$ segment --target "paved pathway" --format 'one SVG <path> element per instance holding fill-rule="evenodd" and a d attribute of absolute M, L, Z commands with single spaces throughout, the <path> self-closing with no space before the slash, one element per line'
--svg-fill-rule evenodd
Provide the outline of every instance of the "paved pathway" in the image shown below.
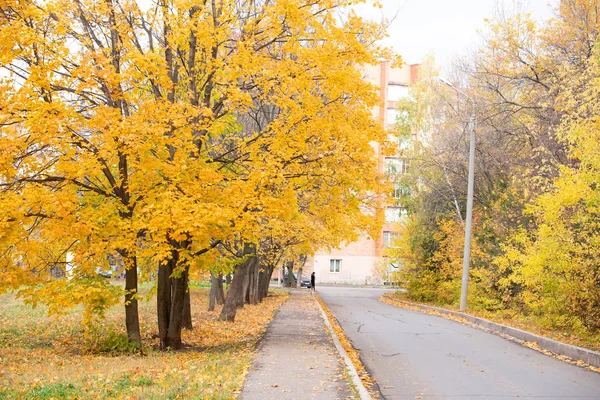
<path fill-rule="evenodd" d="M 600 399 L 600 374 L 566 363 L 480 330 L 446 319 L 389 305 L 377 300 L 385 291 L 376 289 L 329 287 L 319 286 L 319 295 L 343 327 L 348 337 L 360 353 L 367 368 L 380 387 L 383 396 L 387 399 L 433 399 L 437 400 L 480 399 L 500 400 L 509 399 L 541 399 L 546 400 L 569 399 Z"/>
<path fill-rule="evenodd" d="M 340 399 L 353 398 L 352 392 L 344 376 L 344 367 L 323 320 L 319 309 L 309 290 L 291 290 L 291 297 L 279 310 L 268 329 L 260 345 L 256 359 L 245 381 L 240 397 L 245 400 L 286 399 Z"/>

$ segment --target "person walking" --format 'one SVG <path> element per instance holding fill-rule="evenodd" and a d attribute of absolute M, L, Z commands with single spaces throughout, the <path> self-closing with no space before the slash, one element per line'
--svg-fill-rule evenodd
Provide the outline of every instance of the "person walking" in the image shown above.
<path fill-rule="evenodd" d="M 311 289 L 315 291 L 316 291 L 315 284 L 315 272 L 313 271 L 311 275 Z"/>

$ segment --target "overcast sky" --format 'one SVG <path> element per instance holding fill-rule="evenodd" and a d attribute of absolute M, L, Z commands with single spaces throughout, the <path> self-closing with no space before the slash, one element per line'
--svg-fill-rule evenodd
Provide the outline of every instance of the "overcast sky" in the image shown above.
<path fill-rule="evenodd" d="M 420 63 L 425 55 L 433 52 L 439 65 L 444 66 L 448 65 L 452 59 L 465 53 L 466 49 L 475 47 L 480 36 L 478 32 L 485 28 L 484 19 L 494 16 L 498 7 L 513 9 L 515 0 L 381 0 L 384 6 L 383 13 L 384 17 L 389 19 L 396 15 L 389 28 L 390 37 L 386 40 L 387 44 L 392 45 L 408 64 Z M 559 0 L 523 0 L 517 2 L 537 20 L 547 19 L 553 15 L 553 9 Z M 363 6 L 359 9 L 363 16 L 369 16 L 380 22 L 382 14 L 381 10 L 377 10 L 371 7 Z"/>

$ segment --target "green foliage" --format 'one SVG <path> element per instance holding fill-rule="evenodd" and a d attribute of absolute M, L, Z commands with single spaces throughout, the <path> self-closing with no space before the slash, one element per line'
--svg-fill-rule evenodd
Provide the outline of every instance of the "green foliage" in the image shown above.
<path fill-rule="evenodd" d="M 403 280 L 407 283 L 404 285 L 408 291 L 410 299 L 421 302 L 438 302 L 438 298 L 439 280 L 435 271 L 425 270 L 418 273 L 408 273 Z"/>
<path fill-rule="evenodd" d="M 539 28 L 527 15 L 517 13 L 491 22 L 486 45 L 468 67 L 473 73 L 457 78 L 462 90 L 475 100 L 478 120 L 475 198 L 468 301 L 470 310 L 484 314 L 522 319 L 569 337 L 597 338 L 600 333 L 600 52 L 596 28 L 600 25 L 599 1 L 576 0 L 561 3 L 555 20 Z M 466 122 L 470 115 L 463 112 L 469 106 L 464 98 L 439 87 L 439 100 L 429 98 L 420 105 L 420 109 L 430 109 L 432 117 L 441 110 L 441 118 L 431 117 L 434 135 L 415 149 L 417 191 L 411 205 L 411 216 L 405 227 L 398 247 L 392 254 L 404 267 L 394 278 L 406 288 L 409 299 L 456 306 L 461 284 L 464 235 L 463 219 L 466 189 Z M 399 122 L 399 132 L 406 135 L 406 125 Z"/>
<path fill-rule="evenodd" d="M 153 383 L 153 379 L 148 377 L 139 376 L 135 377 L 131 374 L 127 374 L 115 383 L 114 388 L 117 393 L 119 393 L 125 389 L 133 387 L 142 387 L 149 386 Z"/>
<path fill-rule="evenodd" d="M 114 356 L 126 354 L 138 354 L 140 350 L 139 346 L 137 343 L 129 341 L 127 335 L 123 333 L 114 331 L 112 328 L 104 329 L 99 326 L 95 326 L 86 330 L 86 349 L 91 354 L 104 354 Z"/>
<path fill-rule="evenodd" d="M 57 383 L 53 384 L 46 384 L 39 386 L 34 387 L 31 392 L 25 395 L 25 399 L 73 399 L 81 397 L 82 393 L 80 388 L 70 383 Z"/>
<path fill-rule="evenodd" d="M 190 281 L 189 284 L 190 287 L 206 288 L 210 288 L 211 286 L 211 282 L 206 280 L 201 280 L 203 281 Z"/>
<path fill-rule="evenodd" d="M 18 291 L 18 295 L 24 299 L 25 303 L 30 304 L 34 307 L 41 303 L 47 305 L 49 315 L 62 315 L 68 313 L 69 310 L 77 305 L 84 305 L 83 324 L 87 325 L 93 322 L 93 320 L 104 317 L 105 312 L 120 301 L 123 295 L 123 290 L 120 286 L 114 285 L 108 280 L 100 277 L 91 277 L 84 276 L 67 280 L 63 279 L 59 280 L 51 280 L 44 285 L 40 284 L 32 287 L 25 287 Z"/>

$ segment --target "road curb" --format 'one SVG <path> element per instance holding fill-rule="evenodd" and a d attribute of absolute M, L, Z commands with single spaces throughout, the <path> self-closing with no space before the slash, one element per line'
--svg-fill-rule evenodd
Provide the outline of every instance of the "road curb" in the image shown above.
<path fill-rule="evenodd" d="M 536 343 L 541 349 L 551 352 L 559 356 L 567 357 L 574 361 L 575 364 L 581 364 L 576 361 L 580 361 L 592 367 L 600 368 L 600 352 L 595 351 L 564 343 L 525 331 L 515 328 L 493 322 L 482 318 L 459 312 L 431 306 L 396 299 L 383 294 L 383 297 L 393 302 L 405 305 L 426 311 L 433 311 L 445 315 L 450 315 L 462 318 L 477 327 L 480 327 L 488 330 L 495 334 L 509 336 L 520 341 Z"/>
<path fill-rule="evenodd" d="M 369 393 L 363 384 L 354 365 L 343 347 L 328 318 L 324 310 L 319 302 L 314 296 L 314 291 L 312 294 L 314 300 L 319 308 L 322 317 L 331 335 L 336 348 L 344 360 L 349 375 L 353 383 L 356 387 L 361 400 L 370 400 L 372 399 Z"/>

